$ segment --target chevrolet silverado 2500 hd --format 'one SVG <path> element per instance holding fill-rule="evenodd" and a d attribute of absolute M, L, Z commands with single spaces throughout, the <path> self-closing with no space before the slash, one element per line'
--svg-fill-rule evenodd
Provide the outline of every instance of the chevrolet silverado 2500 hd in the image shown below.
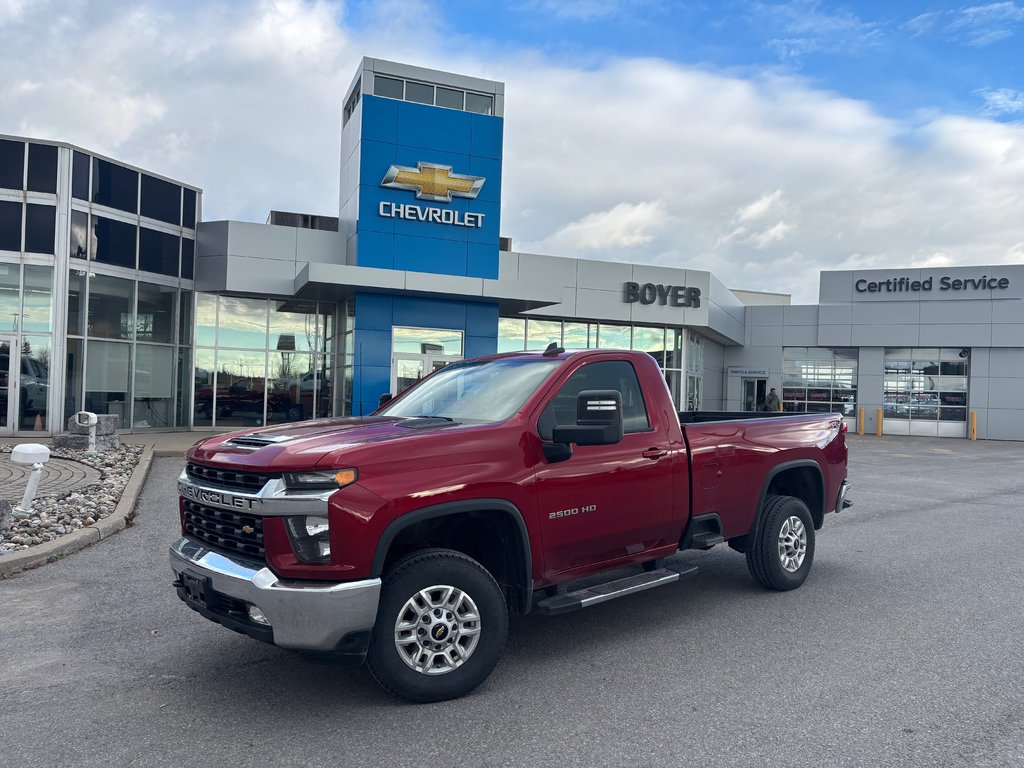
<path fill-rule="evenodd" d="M 178 485 L 181 534 L 169 553 L 179 597 L 201 615 L 244 634 L 283 647 L 367 660 L 374 677 L 388 690 L 412 701 L 438 701 L 464 695 L 488 677 L 504 650 L 509 616 L 532 611 L 551 614 L 571 611 L 673 582 L 697 569 L 692 566 L 669 567 L 663 560 L 681 549 L 708 549 L 722 542 L 744 554 L 752 577 L 770 590 L 789 590 L 802 585 L 813 563 L 816 533 L 829 513 L 848 505 L 846 428 L 839 414 L 785 414 L 772 418 L 719 417 L 707 422 L 686 413 L 682 424 L 656 360 L 642 352 L 603 350 L 569 352 L 553 347 L 543 353 L 512 353 L 453 363 L 419 382 L 368 417 L 315 420 L 211 437 L 190 448 Z"/>

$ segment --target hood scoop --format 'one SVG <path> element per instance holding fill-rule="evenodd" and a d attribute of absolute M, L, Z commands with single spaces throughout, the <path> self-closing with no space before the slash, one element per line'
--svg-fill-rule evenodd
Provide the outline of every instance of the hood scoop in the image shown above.
<path fill-rule="evenodd" d="M 292 440 L 295 436 L 287 435 L 276 435 L 250 434 L 234 437 L 225 441 L 225 445 L 249 449 L 257 449 L 269 445 L 278 444 Z"/>

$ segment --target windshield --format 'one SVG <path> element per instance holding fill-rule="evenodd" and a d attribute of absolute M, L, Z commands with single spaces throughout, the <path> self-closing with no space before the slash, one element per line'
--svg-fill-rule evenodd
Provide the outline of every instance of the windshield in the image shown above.
<path fill-rule="evenodd" d="M 474 362 L 451 365 L 438 371 L 399 399 L 379 410 L 377 414 L 398 417 L 435 416 L 459 421 L 498 422 L 508 418 L 517 411 L 548 375 L 561 361 L 555 359 L 535 358 L 511 358 L 482 362 Z"/>

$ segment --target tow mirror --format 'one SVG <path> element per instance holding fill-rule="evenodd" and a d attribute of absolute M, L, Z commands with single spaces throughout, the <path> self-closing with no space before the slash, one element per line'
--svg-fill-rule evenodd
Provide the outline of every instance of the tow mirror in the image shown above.
<path fill-rule="evenodd" d="M 621 393 L 615 390 L 588 390 L 580 393 L 577 398 L 577 424 L 569 426 L 557 426 L 553 429 L 552 438 L 555 443 L 583 445 L 608 445 L 620 442 L 623 435 L 623 422 Z"/>

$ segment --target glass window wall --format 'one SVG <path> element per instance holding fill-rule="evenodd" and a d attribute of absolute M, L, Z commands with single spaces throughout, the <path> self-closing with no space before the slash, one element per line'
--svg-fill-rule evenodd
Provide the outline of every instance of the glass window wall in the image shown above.
<path fill-rule="evenodd" d="M 29 191 L 55 194 L 57 190 L 57 179 L 58 147 L 51 145 L 29 144 L 27 187 Z"/>
<path fill-rule="evenodd" d="M 24 178 L 25 145 L 22 141 L 0 140 L 0 188 L 23 190 Z"/>
<path fill-rule="evenodd" d="M 34 332 L 50 332 L 53 325 L 53 303 L 52 296 L 53 268 L 48 266 L 24 265 L 24 282 L 22 320 L 21 326 L 23 331 Z"/>
<path fill-rule="evenodd" d="M 89 292 L 87 336 L 128 340 L 132 338 L 134 307 L 134 284 L 132 280 L 94 273 L 89 280 Z"/>
<path fill-rule="evenodd" d="M 92 202 L 131 213 L 138 213 L 138 172 L 97 158 L 93 158 L 92 183 Z"/>
<path fill-rule="evenodd" d="M 20 252 L 22 243 L 22 203 L 0 200 L 0 251 Z"/>
<path fill-rule="evenodd" d="M 89 249 L 89 218 L 87 213 L 73 210 L 71 213 L 70 232 L 70 256 L 73 258 L 83 259 L 88 259 Z"/>
<path fill-rule="evenodd" d="M 264 300 L 197 294 L 197 348 L 195 354 L 193 385 L 194 398 L 193 417 L 195 426 L 240 427 L 307 419 L 317 415 L 330 415 L 333 408 L 330 368 L 334 359 L 327 353 L 332 343 L 334 305 L 290 300 Z M 458 345 L 461 350 L 461 332 L 443 331 L 446 335 L 458 334 Z M 418 345 L 422 340 L 410 338 L 406 342 Z"/>
<path fill-rule="evenodd" d="M 141 191 L 140 214 L 144 216 L 175 225 L 180 224 L 181 212 L 181 186 L 144 174 L 141 178 Z"/>
<path fill-rule="evenodd" d="M 177 277 L 179 273 L 179 262 L 180 240 L 178 236 L 150 229 L 142 226 L 139 231 L 139 269 L 173 277 Z"/>
<path fill-rule="evenodd" d="M 72 197 L 82 200 L 88 200 L 90 187 L 90 159 L 88 155 L 76 151 L 73 153 L 72 170 Z"/>
<path fill-rule="evenodd" d="M 837 412 L 849 417 L 856 417 L 858 353 L 856 349 L 836 349 L 812 347 L 786 347 L 783 351 L 783 410 L 791 412 Z"/>
<path fill-rule="evenodd" d="M 25 252 L 53 255 L 55 248 L 55 238 L 56 208 L 51 205 L 42 205 L 29 203 L 26 207 L 25 238 Z"/>
<path fill-rule="evenodd" d="M 892 434 L 926 434 L 944 436 L 962 436 L 966 434 L 970 350 L 959 348 L 886 348 L 885 353 L 883 385 L 884 396 L 883 411 L 883 431 Z"/>
<path fill-rule="evenodd" d="M 48 403 L 50 384 L 50 369 L 51 339 L 49 335 L 23 335 L 21 339 L 20 362 L 20 392 L 18 416 L 18 429 L 25 431 L 44 431 L 50 428 L 48 421 Z"/>
<path fill-rule="evenodd" d="M 534 350 L 545 350 L 552 342 L 557 345 L 561 345 L 562 325 L 560 321 L 532 319 L 527 319 L 527 349 Z"/>
<path fill-rule="evenodd" d="M 175 317 L 177 298 L 177 288 L 173 287 L 139 282 L 137 288 L 136 339 L 140 341 L 167 343 L 174 343 Z"/>
<path fill-rule="evenodd" d="M 112 414 L 120 416 L 120 425 L 125 428 L 128 423 L 128 401 L 131 378 L 131 345 L 126 343 L 89 340 L 87 344 L 87 352 L 84 406 L 86 410 L 99 414 Z"/>

